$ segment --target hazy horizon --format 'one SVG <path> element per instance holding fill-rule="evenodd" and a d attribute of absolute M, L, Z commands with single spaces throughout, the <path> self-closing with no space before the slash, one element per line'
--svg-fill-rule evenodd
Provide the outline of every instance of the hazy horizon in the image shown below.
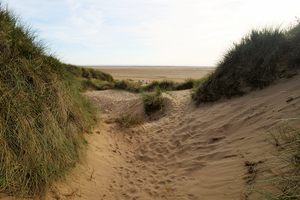
<path fill-rule="evenodd" d="M 135 0 L 113 0 L 109 1 L 99 0 L 55 0 L 49 1 L 27 0 L 20 1 L 16 0 L 3 0 L 2 2 L 17 14 L 25 24 L 31 27 L 48 47 L 49 51 L 65 62 L 78 65 L 107 66 L 189 66 L 193 67 L 210 66 L 215 66 L 227 50 L 232 47 L 233 43 L 238 41 L 252 29 L 258 29 L 266 27 L 280 27 L 285 28 L 290 27 L 300 18 L 300 2 L 296 0 L 277 1 L 265 0 L 254 0 L 250 1 L 240 0 L 189 0 L 185 1 L 175 0 L 151 0 L 147 1 Z"/>
<path fill-rule="evenodd" d="M 214 68 L 217 66 L 200 66 L 184 65 L 98 65 L 86 64 L 82 64 L 84 65 L 79 65 L 77 66 L 88 67 L 96 67 L 100 68 L 111 67 L 118 68 L 118 67 L 122 68 L 126 68 L 129 67 L 127 68 L 142 67 L 164 67 L 168 68 L 168 67 L 172 68 L 172 67 L 176 68 L 178 67 L 182 68 L 180 67 L 195 68 Z"/>

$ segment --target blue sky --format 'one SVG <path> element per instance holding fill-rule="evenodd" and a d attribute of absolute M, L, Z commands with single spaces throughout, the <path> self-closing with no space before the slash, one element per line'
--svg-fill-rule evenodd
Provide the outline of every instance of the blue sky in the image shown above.
<path fill-rule="evenodd" d="M 24 23 L 32 28 L 46 45 L 49 50 L 65 62 L 86 65 L 173 65 L 196 66 L 212 66 L 216 64 L 230 47 L 253 28 L 261 28 L 267 26 L 274 26 L 289 27 L 296 23 L 296 17 L 300 17 L 300 0 L 294 0 L 50 0 L 1 0 L 21 18 Z"/>

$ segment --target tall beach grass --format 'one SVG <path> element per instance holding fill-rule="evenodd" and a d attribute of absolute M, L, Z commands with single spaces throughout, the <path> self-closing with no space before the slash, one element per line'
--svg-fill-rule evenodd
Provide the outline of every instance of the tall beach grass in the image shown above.
<path fill-rule="evenodd" d="M 95 114 L 90 103 L 79 92 L 80 86 L 74 74 L 69 71 L 67 67 L 54 57 L 46 53 L 42 45 L 38 43 L 34 34 L 29 30 L 21 25 L 18 19 L 9 11 L 1 7 L 0 12 L 0 145 L 0 192 L 24 197 L 29 196 L 42 195 L 50 184 L 55 180 L 61 177 L 76 164 L 80 157 L 80 148 L 83 143 L 82 133 L 89 130 L 96 119 Z"/>

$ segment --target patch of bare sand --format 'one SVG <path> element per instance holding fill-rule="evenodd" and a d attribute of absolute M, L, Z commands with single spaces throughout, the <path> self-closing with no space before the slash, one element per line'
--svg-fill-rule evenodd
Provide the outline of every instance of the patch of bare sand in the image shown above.
<path fill-rule="evenodd" d="M 258 199 L 255 195 L 249 192 L 248 187 L 257 185 L 255 180 L 262 176 L 275 174 L 269 167 L 274 157 L 272 153 L 274 150 L 268 139 L 267 131 L 288 118 L 298 118 L 300 113 L 300 77 L 298 76 L 290 80 L 286 80 L 260 91 L 256 91 L 242 97 L 194 107 L 190 97 L 190 91 L 181 91 L 165 94 L 172 104 L 165 116 L 156 121 L 147 122 L 140 126 L 129 129 L 120 129 L 114 122 L 106 123 L 107 119 L 121 113 L 140 110 L 141 101 L 137 95 L 118 91 L 105 91 L 93 92 L 86 94 L 96 100 L 102 109 L 107 109 L 112 115 L 104 115 L 104 120 L 94 132 L 86 137 L 89 144 L 85 161 L 76 168 L 66 181 L 56 184 L 48 195 L 47 199 L 105 199 L 109 200 L 138 199 L 145 200 L 149 199 L 180 200 L 207 200 Z M 255 175 L 249 170 L 253 164 L 255 168 Z M 140 105 L 131 107 L 129 105 Z"/>

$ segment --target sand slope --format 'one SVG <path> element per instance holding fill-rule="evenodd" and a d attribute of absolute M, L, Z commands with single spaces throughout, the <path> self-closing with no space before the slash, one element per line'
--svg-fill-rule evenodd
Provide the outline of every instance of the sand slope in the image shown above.
<path fill-rule="evenodd" d="M 290 80 L 284 80 L 277 84 L 260 91 L 256 91 L 242 97 L 199 106 L 195 108 L 190 97 L 190 91 L 183 91 L 173 92 L 165 95 L 169 102 L 168 110 L 164 116 L 156 121 L 152 121 L 131 129 L 122 129 L 113 121 L 119 114 L 130 113 L 134 111 L 143 116 L 142 103 L 138 95 L 125 92 L 111 91 L 100 91 L 87 93 L 99 106 L 102 110 L 102 122 L 93 134 L 87 135 L 88 146 L 86 160 L 76 168 L 66 180 L 53 186 L 46 198 L 51 199 L 105 199 L 109 200 L 138 199 L 144 200 L 151 199 L 189 200 L 211 200 L 256 199 L 255 195 L 248 191 L 249 187 L 256 186 L 256 180 L 263 176 L 276 173 L 269 168 L 274 159 L 273 148 L 269 141 L 267 131 L 289 118 L 298 118 L 300 114 L 300 75 Z M 254 163 L 258 174 L 249 174 L 249 163 Z M 292 97 L 292 101 L 286 102 Z"/>

